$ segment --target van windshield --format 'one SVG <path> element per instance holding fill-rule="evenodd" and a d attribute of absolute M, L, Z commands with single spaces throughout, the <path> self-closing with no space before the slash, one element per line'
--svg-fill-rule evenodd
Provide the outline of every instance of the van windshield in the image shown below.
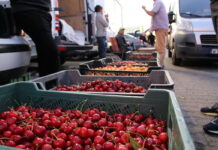
<path fill-rule="evenodd" d="M 204 17 L 211 17 L 210 0 L 180 0 L 180 13 L 182 17 L 189 17 L 193 18 Z"/>

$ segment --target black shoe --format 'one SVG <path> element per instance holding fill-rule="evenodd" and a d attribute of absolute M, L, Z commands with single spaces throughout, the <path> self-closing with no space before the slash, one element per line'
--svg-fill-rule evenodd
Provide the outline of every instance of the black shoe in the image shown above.
<path fill-rule="evenodd" d="M 215 104 L 215 105 L 210 108 L 208 107 L 201 108 L 201 112 L 206 115 L 213 116 L 218 116 L 218 103 Z"/>
<path fill-rule="evenodd" d="M 214 120 L 207 124 L 203 126 L 204 131 L 209 134 L 218 135 L 218 118 Z"/>

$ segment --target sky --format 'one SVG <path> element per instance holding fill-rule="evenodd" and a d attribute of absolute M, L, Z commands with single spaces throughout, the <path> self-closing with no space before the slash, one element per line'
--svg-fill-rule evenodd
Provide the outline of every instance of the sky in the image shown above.
<path fill-rule="evenodd" d="M 118 0 L 122 6 L 123 10 L 123 27 L 127 28 L 143 26 L 145 30 L 149 28 L 150 26 L 150 17 L 147 15 L 145 13 L 142 9 L 142 5 L 144 5 L 148 8 L 146 9 L 152 9 L 153 4 L 153 0 Z M 121 18 L 121 8 L 116 1 L 117 0 L 95 0 L 96 4 L 100 4 L 104 6 L 105 10 L 105 13 L 109 14 L 110 24 L 111 28 L 115 31 L 119 29 L 122 25 Z M 163 1 L 165 4 L 167 8 L 169 5 L 170 0 L 163 0 Z"/>

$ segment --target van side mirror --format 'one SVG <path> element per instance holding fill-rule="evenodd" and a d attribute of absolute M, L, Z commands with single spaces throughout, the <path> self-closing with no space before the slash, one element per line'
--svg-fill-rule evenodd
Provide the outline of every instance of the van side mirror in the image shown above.
<path fill-rule="evenodd" d="M 168 13 L 169 23 L 171 24 L 175 22 L 176 22 L 176 17 L 175 13 L 171 11 L 171 12 Z"/>

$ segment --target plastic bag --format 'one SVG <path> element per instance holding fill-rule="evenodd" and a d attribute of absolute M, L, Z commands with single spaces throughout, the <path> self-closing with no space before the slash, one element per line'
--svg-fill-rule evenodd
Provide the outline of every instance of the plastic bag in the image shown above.
<path fill-rule="evenodd" d="M 65 21 L 61 19 L 62 20 L 60 20 L 63 26 L 62 31 L 62 36 L 63 34 L 66 38 L 68 40 L 77 44 L 81 46 L 84 46 L 85 44 L 85 36 L 83 32 L 81 31 L 74 31 L 74 30 L 70 25 L 65 22 L 67 21 Z"/>

